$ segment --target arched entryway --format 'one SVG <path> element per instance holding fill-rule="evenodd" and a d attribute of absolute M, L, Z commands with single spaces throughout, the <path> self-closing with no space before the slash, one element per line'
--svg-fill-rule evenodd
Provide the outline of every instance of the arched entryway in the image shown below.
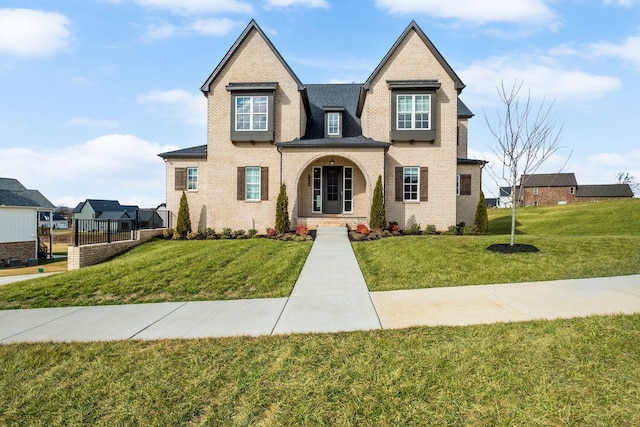
<path fill-rule="evenodd" d="M 298 223 L 314 228 L 318 225 L 354 225 L 360 223 L 367 223 L 370 199 L 368 195 L 369 184 L 360 166 L 354 160 L 341 156 L 324 155 L 310 161 L 301 171 L 298 181 L 297 194 L 297 213 Z"/>

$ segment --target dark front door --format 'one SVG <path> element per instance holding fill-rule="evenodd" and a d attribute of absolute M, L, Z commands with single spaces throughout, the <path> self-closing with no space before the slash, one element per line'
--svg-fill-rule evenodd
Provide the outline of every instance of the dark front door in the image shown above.
<path fill-rule="evenodd" d="M 323 213 L 328 214 L 337 214 L 342 213 L 342 191 L 343 193 L 342 173 L 343 167 L 333 167 L 327 166 L 323 168 L 323 195 L 324 193 L 323 202 Z"/>

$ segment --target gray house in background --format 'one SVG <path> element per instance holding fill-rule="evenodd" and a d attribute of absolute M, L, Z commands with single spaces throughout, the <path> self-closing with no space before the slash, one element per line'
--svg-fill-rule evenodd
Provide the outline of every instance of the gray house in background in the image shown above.
<path fill-rule="evenodd" d="M 38 211 L 48 211 L 50 215 L 55 207 L 51 202 L 38 191 L 25 188 L 18 180 L 10 178 L 0 178 L 0 267 L 9 266 L 19 266 L 24 264 L 27 260 L 36 259 L 38 255 L 39 242 L 38 233 Z"/>
<path fill-rule="evenodd" d="M 163 227 L 164 222 L 156 209 L 141 209 L 135 205 L 121 205 L 118 201 L 114 200 L 87 199 L 83 202 L 79 203 L 74 210 L 74 220 L 89 219 L 105 223 L 109 220 L 129 220 L 127 221 L 118 221 L 118 231 L 128 231 L 134 227 L 139 229 L 158 228 Z M 101 230 L 105 227 L 99 226 L 98 228 Z M 113 227 L 112 230 L 117 230 Z"/>

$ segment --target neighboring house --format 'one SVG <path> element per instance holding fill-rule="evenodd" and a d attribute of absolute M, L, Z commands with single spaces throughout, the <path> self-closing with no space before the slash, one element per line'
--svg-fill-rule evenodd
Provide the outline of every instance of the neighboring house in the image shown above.
<path fill-rule="evenodd" d="M 135 211 L 138 206 L 125 206 L 114 200 L 108 200 L 88 199 L 77 205 L 73 212 L 73 220 L 78 220 L 91 219 L 97 221 L 91 231 L 106 230 L 106 223 L 110 220 L 131 220 L 129 221 L 120 221 L 117 228 L 112 228 L 113 230 L 126 231 L 132 229 L 130 223 L 135 217 Z"/>
<path fill-rule="evenodd" d="M 137 229 L 147 229 L 164 228 L 164 222 L 162 218 L 157 209 L 137 209 Z M 134 212 L 134 219 L 136 216 Z"/>
<path fill-rule="evenodd" d="M 510 186 L 499 187 L 499 196 L 497 206 L 500 208 L 512 208 L 512 199 L 511 195 L 512 189 Z M 520 192 L 520 187 L 516 185 L 516 193 Z"/>
<path fill-rule="evenodd" d="M 64 229 L 68 228 L 68 223 L 66 219 L 62 215 L 48 211 L 43 211 L 38 213 L 39 217 L 39 227 L 44 228 Z"/>
<path fill-rule="evenodd" d="M 591 201 L 623 199 L 633 197 L 633 192 L 628 184 L 588 185 L 578 185 L 577 181 L 573 173 L 558 173 L 554 174 L 539 174 L 523 175 L 521 178 L 521 186 L 524 190 L 520 195 L 520 205 L 525 206 L 536 206 L 562 204 Z"/>
<path fill-rule="evenodd" d="M 481 171 L 486 161 L 467 158 L 467 122 L 473 115 L 458 97 L 465 85 L 417 24 L 410 23 L 366 81 L 360 84 L 303 84 L 253 19 L 200 88 L 208 100 L 208 144 L 160 154 L 166 163 L 167 209 L 176 216 L 182 192 L 187 195 L 193 228 L 203 231 L 206 227 L 265 230 L 275 225 L 276 201 L 281 182 L 286 185 L 292 227 L 303 224 L 313 229 L 320 225 L 368 224 L 373 191 L 378 175 L 383 177 L 387 221 L 396 221 L 403 229 L 417 223 L 424 227 L 431 224 L 442 230 L 460 222 L 473 223 L 481 186 Z"/>
<path fill-rule="evenodd" d="M 49 210 L 49 213 L 56 207 L 38 191 L 26 189 L 18 180 L 9 178 L 0 178 L 0 258 L 5 264 L 11 259 L 18 259 L 22 263 L 28 259 L 37 258 L 39 242 L 38 237 L 38 210 Z"/>
<path fill-rule="evenodd" d="M 486 206 L 488 209 L 498 207 L 499 199 L 497 198 L 485 198 Z"/>

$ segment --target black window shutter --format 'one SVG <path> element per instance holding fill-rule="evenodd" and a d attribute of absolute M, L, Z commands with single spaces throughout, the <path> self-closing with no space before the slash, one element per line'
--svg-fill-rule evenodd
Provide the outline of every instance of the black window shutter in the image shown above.
<path fill-rule="evenodd" d="M 261 200 L 265 201 L 268 200 L 268 167 L 262 167 L 261 170 Z"/>
<path fill-rule="evenodd" d="M 428 168 L 426 167 L 421 167 L 420 170 L 420 201 L 427 201 L 428 199 Z"/>
<path fill-rule="evenodd" d="M 395 201 L 403 201 L 403 167 L 396 167 L 395 170 Z"/>
<path fill-rule="evenodd" d="M 238 167 L 237 170 L 237 200 L 245 200 L 245 167 Z"/>
<path fill-rule="evenodd" d="M 471 195 L 471 175 L 469 174 L 463 174 L 465 175 L 460 175 L 460 195 Z"/>
<path fill-rule="evenodd" d="M 187 169 L 185 168 L 176 168 L 175 171 L 175 190 L 180 191 L 185 191 L 187 186 Z"/>

